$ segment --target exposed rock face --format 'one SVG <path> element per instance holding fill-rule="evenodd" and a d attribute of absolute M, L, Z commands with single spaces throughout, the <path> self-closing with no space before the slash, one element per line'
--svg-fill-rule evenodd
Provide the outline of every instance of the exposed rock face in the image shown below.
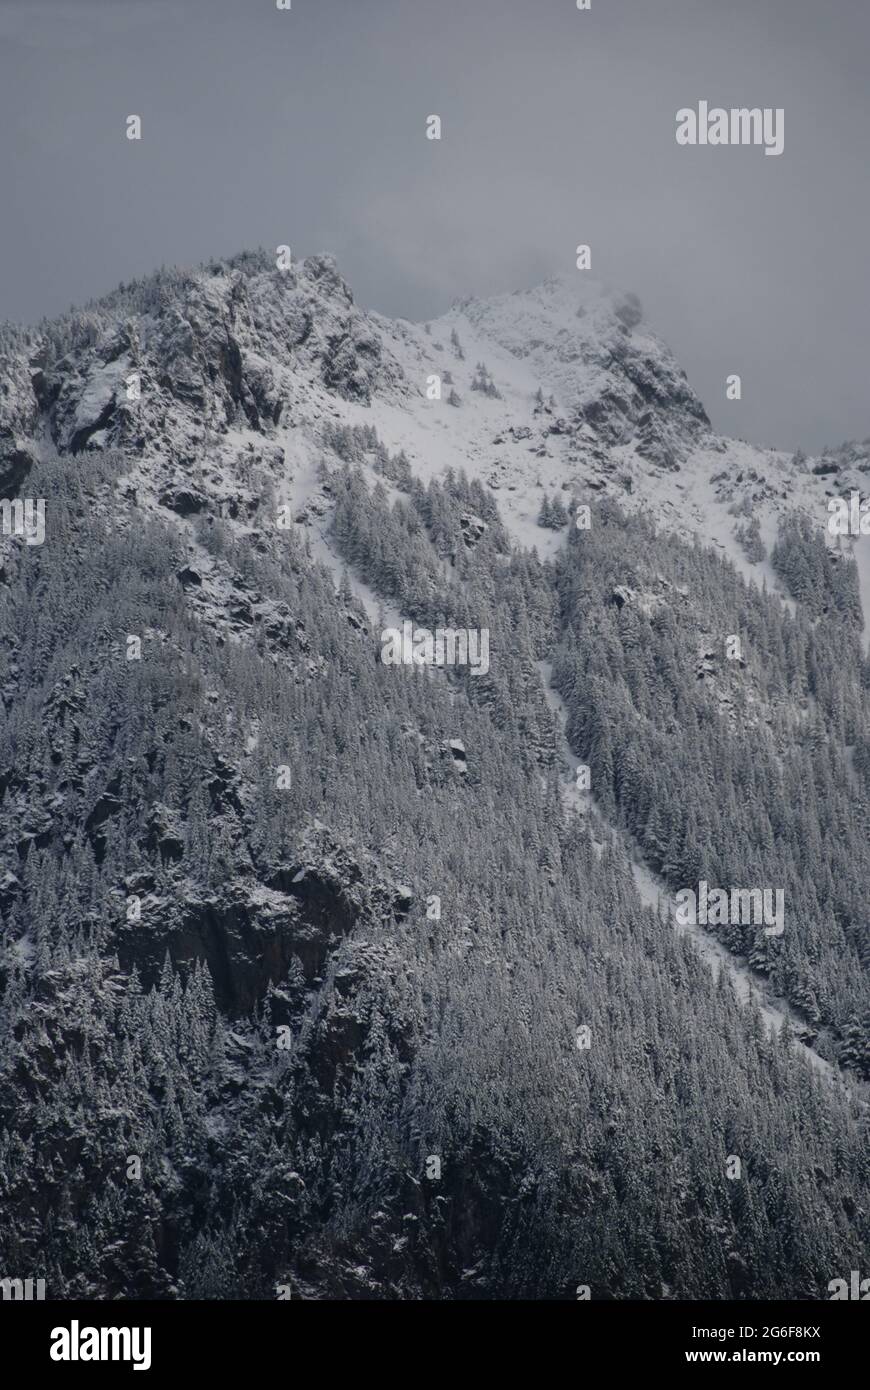
<path fill-rule="evenodd" d="M 190 969 L 196 961 L 208 963 L 219 1006 L 230 1016 L 246 1016 L 263 1000 L 270 985 L 282 983 L 293 961 L 298 961 L 303 977 L 310 982 L 322 975 L 328 959 L 359 919 L 360 910 L 347 901 L 339 884 L 332 886 L 310 866 L 299 873 L 295 893 L 283 893 L 241 880 L 231 884 L 219 895 L 203 895 L 194 884 L 175 881 L 169 885 L 170 891 L 146 893 L 142 906 L 148 922 L 147 934 L 131 922 L 119 932 L 118 955 L 124 970 L 137 969 L 145 983 L 155 982 L 167 951 L 174 964 Z"/>
<path fill-rule="evenodd" d="M 33 436 L 36 432 L 39 413 L 38 385 L 41 381 L 41 373 L 32 367 L 27 349 L 23 346 L 17 351 L 0 350 L 0 499 L 18 494 L 33 464 Z"/>
<path fill-rule="evenodd" d="M 138 493 L 154 492 L 162 505 L 185 517 L 205 510 L 202 482 L 214 496 L 225 476 L 222 464 L 234 470 L 237 449 L 227 448 L 229 432 L 241 429 L 264 439 L 261 446 L 249 446 L 258 460 L 280 465 L 281 456 L 265 440 L 299 408 L 300 388 L 308 381 L 345 400 L 368 405 L 379 386 L 401 380 L 401 367 L 385 359 L 377 332 L 353 304 L 353 298 L 330 257 L 314 257 L 283 272 L 263 254 L 189 273 L 168 272 L 138 286 L 124 288 L 74 317 L 59 347 L 50 336 L 36 348 L 24 344 L 0 358 L 0 497 L 18 493 L 31 467 L 38 425 L 60 451 L 73 456 L 115 450 L 137 460 Z M 227 500 L 235 515 L 247 509 L 236 488 Z M 198 484 L 192 482 L 191 469 L 206 471 Z"/>
<path fill-rule="evenodd" d="M 537 369 L 550 388 L 556 390 L 560 407 L 573 409 L 574 423 L 571 432 L 579 446 L 589 448 L 635 443 L 639 454 L 662 467 L 677 470 L 693 446 L 710 431 L 709 419 L 674 358 L 653 334 L 641 330 L 639 306 L 630 300 L 615 301 L 595 288 L 580 289 L 574 281 L 558 278 L 529 292 L 518 312 L 513 296 L 461 306 L 473 326 Z M 569 429 L 562 420 L 547 428 L 551 434 L 563 435 Z M 579 317 L 566 312 L 566 306 L 581 299 Z M 516 427 L 512 437 L 522 438 Z"/>

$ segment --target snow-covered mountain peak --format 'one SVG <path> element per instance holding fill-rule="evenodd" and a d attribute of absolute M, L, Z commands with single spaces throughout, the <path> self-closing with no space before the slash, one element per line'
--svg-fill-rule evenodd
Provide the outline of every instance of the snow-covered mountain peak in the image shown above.
<path fill-rule="evenodd" d="M 816 462 L 717 437 L 675 356 L 645 321 L 637 296 L 615 293 L 580 272 L 557 276 L 529 289 L 455 303 L 441 318 L 419 325 L 360 310 L 333 257 L 319 254 L 280 270 L 273 255 L 260 251 L 211 262 L 191 271 L 163 270 L 37 329 L 0 331 L 0 490 L 12 496 L 23 484 L 40 446 L 77 456 L 120 449 L 129 461 L 125 481 L 145 505 L 195 513 L 211 493 L 240 522 L 256 513 L 258 488 L 243 481 L 252 462 L 265 468 L 279 499 L 288 500 L 299 514 L 328 520 L 328 501 L 319 496 L 318 464 L 330 454 L 329 434 L 336 426 L 369 427 L 390 453 L 404 451 L 412 471 L 425 480 L 452 466 L 489 485 L 515 538 L 547 555 L 561 543 L 558 533 L 537 526 L 543 494 L 558 492 L 587 501 L 606 494 L 669 529 L 721 548 L 753 578 L 773 583 L 771 567 L 758 555 L 774 541 L 782 514 L 796 506 L 824 525 L 827 498 L 862 483 L 867 450 L 846 445 Z M 741 540 L 751 519 L 763 544 L 746 547 Z"/>

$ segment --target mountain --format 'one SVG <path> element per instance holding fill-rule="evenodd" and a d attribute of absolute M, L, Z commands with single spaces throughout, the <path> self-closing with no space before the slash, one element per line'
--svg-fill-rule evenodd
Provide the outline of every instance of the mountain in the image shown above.
<path fill-rule="evenodd" d="M 415 325 L 359 312 L 331 257 L 318 255 L 282 273 L 264 253 L 247 254 L 191 272 L 166 271 L 23 335 L 7 327 L 0 437 L 4 490 L 12 496 L 31 466 L 33 435 L 46 430 L 60 452 L 76 454 L 119 448 L 140 461 L 148 490 L 172 485 L 209 442 L 232 466 L 235 451 L 316 454 L 324 420 L 372 426 L 389 450 L 406 449 L 422 479 L 453 465 L 499 492 L 506 523 L 521 540 L 543 546 L 536 526 L 539 483 L 613 496 L 630 512 L 642 511 L 662 527 L 720 548 L 748 576 L 776 584 L 772 572 L 747 561 L 734 535 L 750 509 L 769 547 L 782 517 L 797 507 L 822 525 L 826 499 L 861 486 L 868 466 L 868 445 L 846 445 L 810 459 L 718 437 L 673 355 L 645 324 L 637 297 L 609 295 L 582 273 L 489 301 L 465 301 L 433 324 Z M 463 401 L 454 416 L 426 397 L 430 374 L 445 375 Z M 127 401 L 124 380 L 135 370 L 141 377 L 141 400 Z M 496 394 L 474 389 L 482 362 Z"/>
<path fill-rule="evenodd" d="M 868 666 L 862 642 L 869 570 L 861 542 L 827 534 L 828 499 L 861 487 L 870 453 L 850 444 L 810 460 L 718 437 L 679 364 L 645 322 L 638 297 L 607 292 L 580 275 L 488 301 L 469 300 L 422 326 L 362 312 L 329 256 L 280 269 L 260 251 L 188 271 L 164 270 L 48 324 L 0 329 L 0 494 L 44 507 L 44 541 L 5 512 L 0 589 L 0 1037 L 0 1264 L 9 1277 L 45 1277 L 50 1297 L 276 1298 L 823 1298 L 866 1248 L 870 1034 Z M 783 931 L 735 919 L 679 928 L 672 898 L 700 885 L 783 894 Z M 487 662 L 386 663 L 387 634 L 405 625 L 486 639 Z"/>

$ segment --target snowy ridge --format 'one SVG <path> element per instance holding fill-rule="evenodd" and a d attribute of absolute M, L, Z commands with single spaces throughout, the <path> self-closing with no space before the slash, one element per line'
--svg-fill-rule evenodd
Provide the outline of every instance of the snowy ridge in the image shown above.
<path fill-rule="evenodd" d="M 610 494 L 628 511 L 644 512 L 659 526 L 723 551 L 752 581 L 778 587 L 768 562 L 748 559 L 734 532 L 750 511 L 769 550 L 782 514 L 797 508 L 823 528 L 828 499 L 865 486 L 870 460 L 866 447 L 844 446 L 819 462 L 717 436 L 670 350 L 644 323 L 638 301 L 606 292 L 582 273 L 554 278 L 530 290 L 457 304 L 439 319 L 420 326 L 360 311 L 330 256 L 312 257 L 283 274 L 260 252 L 125 288 L 56 324 L 16 335 L 7 331 L 0 353 L 0 486 L 10 496 L 26 478 L 40 410 L 56 447 L 82 455 L 118 447 L 138 461 L 127 480 L 145 505 L 172 506 L 171 489 L 191 486 L 191 466 L 207 455 L 196 485 L 246 514 L 256 510 L 257 496 L 239 485 L 247 463 L 261 466 L 300 511 L 318 490 L 311 464 L 322 456 L 323 422 L 372 426 L 389 451 L 405 450 L 414 473 L 425 481 L 452 466 L 490 486 L 516 540 L 546 556 L 560 541 L 536 525 L 542 492 L 563 491 L 585 502 Z M 866 595 L 870 595 L 870 566 L 861 543 L 854 546 Z M 128 401 L 124 384 L 132 371 L 140 377 L 141 399 Z M 474 389 L 479 363 L 485 364 L 493 394 Z M 426 398 L 432 376 L 441 378 L 441 400 Z"/>

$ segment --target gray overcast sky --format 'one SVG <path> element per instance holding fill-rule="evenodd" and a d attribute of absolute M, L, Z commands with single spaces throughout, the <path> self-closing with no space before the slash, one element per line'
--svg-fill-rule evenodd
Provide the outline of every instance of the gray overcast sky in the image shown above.
<path fill-rule="evenodd" d="M 330 249 L 362 305 L 411 318 L 435 316 L 457 297 L 516 289 L 573 266 L 575 245 L 591 244 L 593 278 L 640 293 L 648 318 L 673 347 L 719 429 L 764 444 L 810 448 L 870 434 L 867 244 L 870 239 L 870 83 L 870 4 L 863 0 L 592 0 L 591 12 L 578 12 L 574 0 L 292 0 L 291 12 L 278 12 L 274 0 L 0 0 L 0 317 L 27 321 L 53 314 L 163 263 L 187 264 L 257 245 L 291 244 L 295 256 Z M 777 158 L 757 148 L 681 148 L 675 142 L 675 112 L 704 98 L 712 105 L 785 108 L 785 149 Z M 725 402 L 724 379 L 732 371 L 743 375 L 743 402 Z M 142 142 L 127 141 L 124 120 L 133 112 L 143 118 Z M 425 140 L 425 117 L 442 117 L 443 141 Z"/>

